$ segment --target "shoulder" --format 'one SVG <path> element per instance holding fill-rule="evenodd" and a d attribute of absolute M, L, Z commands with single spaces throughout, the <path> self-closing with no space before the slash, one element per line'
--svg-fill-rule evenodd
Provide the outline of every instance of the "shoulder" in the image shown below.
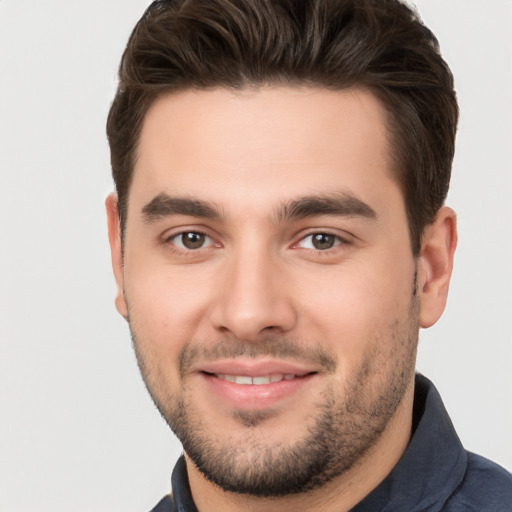
<path fill-rule="evenodd" d="M 466 472 L 463 480 L 446 504 L 445 512 L 512 512 L 512 474 L 497 464 L 483 457 L 469 452 Z"/>

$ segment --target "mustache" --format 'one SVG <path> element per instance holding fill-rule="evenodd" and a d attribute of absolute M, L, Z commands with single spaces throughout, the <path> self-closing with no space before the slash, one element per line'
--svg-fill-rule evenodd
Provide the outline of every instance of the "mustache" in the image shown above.
<path fill-rule="evenodd" d="M 320 367 L 326 372 L 330 373 L 334 372 L 337 366 L 337 359 L 334 353 L 316 343 L 312 346 L 288 338 L 274 337 L 268 337 L 257 342 L 232 339 L 222 339 L 212 344 L 208 343 L 190 342 L 186 343 L 181 350 L 178 357 L 179 370 L 182 377 L 189 372 L 198 361 L 206 361 L 210 362 L 221 359 L 230 359 L 239 357 L 258 358 L 266 357 L 276 359 L 292 359 L 310 363 Z"/>

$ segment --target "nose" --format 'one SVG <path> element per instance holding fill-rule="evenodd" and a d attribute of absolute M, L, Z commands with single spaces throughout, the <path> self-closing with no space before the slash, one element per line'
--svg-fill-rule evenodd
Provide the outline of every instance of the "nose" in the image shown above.
<path fill-rule="evenodd" d="M 224 335 L 228 335 L 240 340 L 249 341 L 255 341 L 271 334 L 282 334 L 293 329 L 297 321 L 297 313 L 292 300 L 291 285 L 282 267 L 267 254 L 257 253 L 233 256 L 230 260 L 225 262 L 227 268 L 219 277 L 219 289 L 216 300 L 213 306 L 211 320 L 215 329 Z"/>

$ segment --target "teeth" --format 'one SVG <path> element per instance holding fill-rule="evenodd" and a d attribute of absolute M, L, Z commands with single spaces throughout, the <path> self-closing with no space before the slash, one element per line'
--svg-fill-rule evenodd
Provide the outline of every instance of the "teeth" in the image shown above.
<path fill-rule="evenodd" d="M 270 376 L 262 376 L 260 377 L 256 377 L 252 378 L 252 384 L 259 385 L 265 384 L 269 384 L 270 382 Z"/>
<path fill-rule="evenodd" d="M 252 384 L 252 378 L 249 376 L 236 376 L 235 379 L 235 383 L 244 385 L 248 385 Z"/>
<path fill-rule="evenodd" d="M 270 375 L 253 377 L 247 376 L 239 376 L 223 374 L 219 374 L 216 376 L 220 379 L 230 382 L 243 385 L 263 385 L 282 381 L 283 380 L 292 380 L 297 376 L 294 374 L 274 374 Z"/>

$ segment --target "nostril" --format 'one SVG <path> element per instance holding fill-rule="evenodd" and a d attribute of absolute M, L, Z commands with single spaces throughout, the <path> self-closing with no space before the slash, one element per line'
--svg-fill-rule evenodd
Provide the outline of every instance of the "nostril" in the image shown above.
<path fill-rule="evenodd" d="M 260 295 L 246 293 L 245 297 L 234 294 L 222 295 L 213 305 L 210 315 L 210 321 L 218 333 L 225 336 L 233 336 L 239 339 L 252 340 L 259 339 L 263 334 L 268 336 L 287 332 L 296 325 L 296 312 L 290 301 L 286 298 L 267 297 L 263 299 Z"/>

